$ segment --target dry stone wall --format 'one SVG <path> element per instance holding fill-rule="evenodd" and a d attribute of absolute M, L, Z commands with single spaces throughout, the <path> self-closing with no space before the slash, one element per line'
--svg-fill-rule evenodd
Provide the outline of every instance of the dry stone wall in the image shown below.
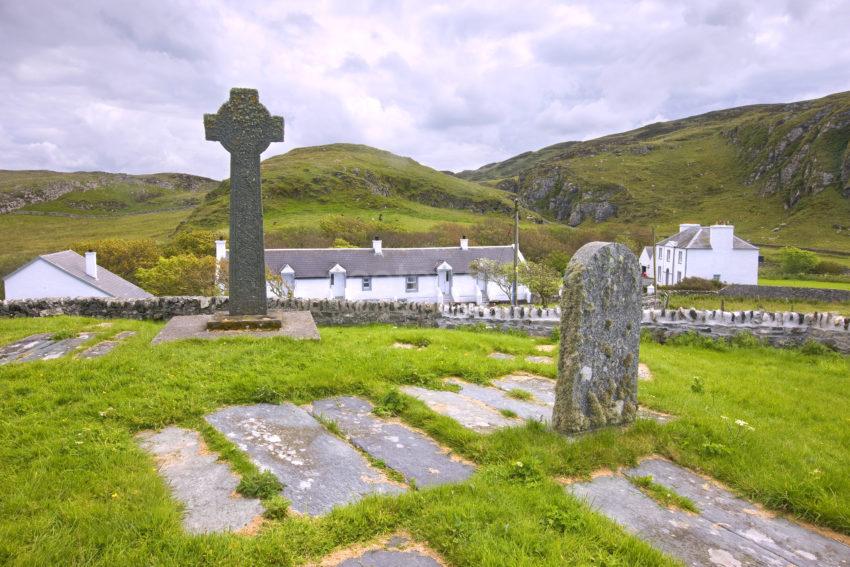
<path fill-rule="evenodd" d="M 850 302 L 850 291 L 846 290 L 781 286 L 747 285 L 740 284 L 731 284 L 718 291 L 718 295 L 725 297 L 744 298 L 777 299 L 796 301 Z"/>
<path fill-rule="evenodd" d="M 475 325 L 504 330 L 516 329 L 537 336 L 548 336 L 560 321 L 560 308 L 479 306 L 472 304 L 445 306 L 423 303 L 385 302 L 354 302 L 334 300 L 295 300 L 284 301 L 269 300 L 269 309 L 309 310 L 318 325 L 354 325 L 376 323 L 430 327 L 453 328 Z M 721 312 L 690 309 L 643 309 L 641 327 L 648 329 L 661 339 L 691 331 L 707 336 L 728 337 L 745 330 L 777 346 L 794 346 L 811 339 L 827 344 L 841 352 L 850 353 L 850 318 L 831 314 L 767 313 L 756 311 Z M 0 301 L 0 317 L 40 317 L 60 315 L 155 320 L 166 320 L 178 315 L 209 314 L 227 309 L 227 298 L 213 297 L 156 297 L 147 299 L 127 300 L 96 298 L 21 300 Z"/>

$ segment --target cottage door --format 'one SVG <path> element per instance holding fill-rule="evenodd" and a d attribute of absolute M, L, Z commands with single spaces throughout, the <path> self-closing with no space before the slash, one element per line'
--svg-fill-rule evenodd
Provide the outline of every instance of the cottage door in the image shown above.
<path fill-rule="evenodd" d="M 345 298 L 346 277 L 346 273 L 331 273 L 331 283 L 333 291 L 333 296 L 336 298 Z"/>

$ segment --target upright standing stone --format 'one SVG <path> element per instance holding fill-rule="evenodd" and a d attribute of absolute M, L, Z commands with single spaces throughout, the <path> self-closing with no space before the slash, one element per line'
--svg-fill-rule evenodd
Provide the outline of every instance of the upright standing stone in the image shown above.
<path fill-rule="evenodd" d="M 561 304 L 562 309 L 559 362 L 555 404 L 552 423 L 555 429 L 564 433 L 572 433 L 633 421 L 637 407 L 637 376 L 638 368 L 640 308 L 640 273 L 637 259 L 626 246 L 614 243 L 592 242 L 585 245 L 573 256 L 566 269 Z"/>
<path fill-rule="evenodd" d="M 231 315 L 265 315 L 267 311 L 260 168 L 260 154 L 273 142 L 283 141 L 284 126 L 282 117 L 270 115 L 269 111 L 259 102 L 257 89 L 233 88 L 228 101 L 222 105 L 217 114 L 205 114 L 204 121 L 207 140 L 219 141 L 231 155 L 229 293 L 229 311 Z"/>

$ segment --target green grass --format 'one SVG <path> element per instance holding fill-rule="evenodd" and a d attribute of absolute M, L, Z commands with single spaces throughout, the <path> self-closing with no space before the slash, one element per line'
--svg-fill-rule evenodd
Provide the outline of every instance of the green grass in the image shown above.
<path fill-rule="evenodd" d="M 508 392 L 507 396 L 515 399 L 527 401 L 533 399 L 533 395 L 529 392 L 521 389 L 513 389 Z"/>
<path fill-rule="evenodd" d="M 644 493 L 652 498 L 662 506 L 676 508 L 696 514 L 700 512 L 692 500 L 686 497 L 680 495 L 668 488 L 660 484 L 656 483 L 651 475 L 645 476 L 628 476 L 628 481 L 638 488 Z"/>
<path fill-rule="evenodd" d="M 739 311 L 760 310 L 776 312 L 783 312 L 787 311 L 808 313 L 819 312 L 830 312 L 850 316 L 850 302 L 828 302 L 783 300 L 779 299 L 723 298 L 717 296 L 703 295 L 670 294 L 668 306 L 673 309 L 681 307 L 686 309 L 691 308 L 710 310 L 720 309 L 722 303 L 725 311 Z"/>
<path fill-rule="evenodd" d="M 10 564 L 233 564 L 296 564 L 316 560 L 332 550 L 404 528 L 431 545 L 453 565 L 670 564 L 664 558 L 566 494 L 553 477 L 585 477 L 595 470 L 636 464 L 641 456 L 657 453 L 714 476 L 758 502 L 850 534 L 850 481 L 847 477 L 850 403 L 847 396 L 850 365 L 846 356 L 804 354 L 767 348 L 642 344 L 641 360 L 650 365 L 655 379 L 641 383 L 640 400 L 649 407 L 679 416 L 667 426 L 644 420 L 625 430 L 604 430 L 571 442 L 536 422 L 482 437 L 397 391 L 402 383 L 436 388 L 449 375 L 482 384 L 510 372 L 526 370 L 554 377 L 554 368 L 534 368 L 519 358 L 507 361 L 488 359 L 490 351 L 535 354 L 536 339 L 498 333 L 381 327 L 321 328 L 322 341 L 300 343 L 283 339 L 196 341 L 149 346 L 159 323 L 116 320 L 108 329 L 82 318 L 0 320 L 0 345 L 35 332 L 97 330 L 106 336 L 130 328 L 139 332 L 103 359 L 61 360 L 0 366 L 0 559 Z M 135 432 L 174 424 L 201 430 L 211 450 L 217 451 L 244 477 L 257 471 L 248 458 L 202 420 L 205 414 L 227 405 L 286 400 L 299 404 L 338 393 L 365 396 L 384 414 L 401 418 L 480 466 L 478 474 L 464 484 L 410 492 L 400 497 L 372 497 L 317 520 L 287 516 L 283 503 L 272 503 L 274 517 L 255 538 L 233 535 L 187 536 L 180 528 L 180 512 L 148 456 L 134 443 Z M 427 350 L 392 349 L 394 341 L 429 341 Z M 695 375 L 701 377 L 702 392 L 691 390 Z"/>
<path fill-rule="evenodd" d="M 759 278 L 759 285 L 772 286 L 783 286 L 808 288 L 829 289 L 850 290 L 850 283 L 846 282 L 835 282 L 814 280 L 794 279 L 767 279 Z"/>

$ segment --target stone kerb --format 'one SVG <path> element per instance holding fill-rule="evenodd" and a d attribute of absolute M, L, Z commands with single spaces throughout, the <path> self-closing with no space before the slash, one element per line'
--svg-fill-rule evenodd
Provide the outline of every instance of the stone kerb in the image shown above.
<path fill-rule="evenodd" d="M 591 242 L 579 249 L 570 261 L 565 272 L 561 304 L 560 346 L 556 398 L 552 421 L 555 430 L 568 434 L 631 422 L 635 418 L 637 407 L 637 381 L 641 308 L 640 272 L 637 257 L 625 246 L 617 243 Z"/>

